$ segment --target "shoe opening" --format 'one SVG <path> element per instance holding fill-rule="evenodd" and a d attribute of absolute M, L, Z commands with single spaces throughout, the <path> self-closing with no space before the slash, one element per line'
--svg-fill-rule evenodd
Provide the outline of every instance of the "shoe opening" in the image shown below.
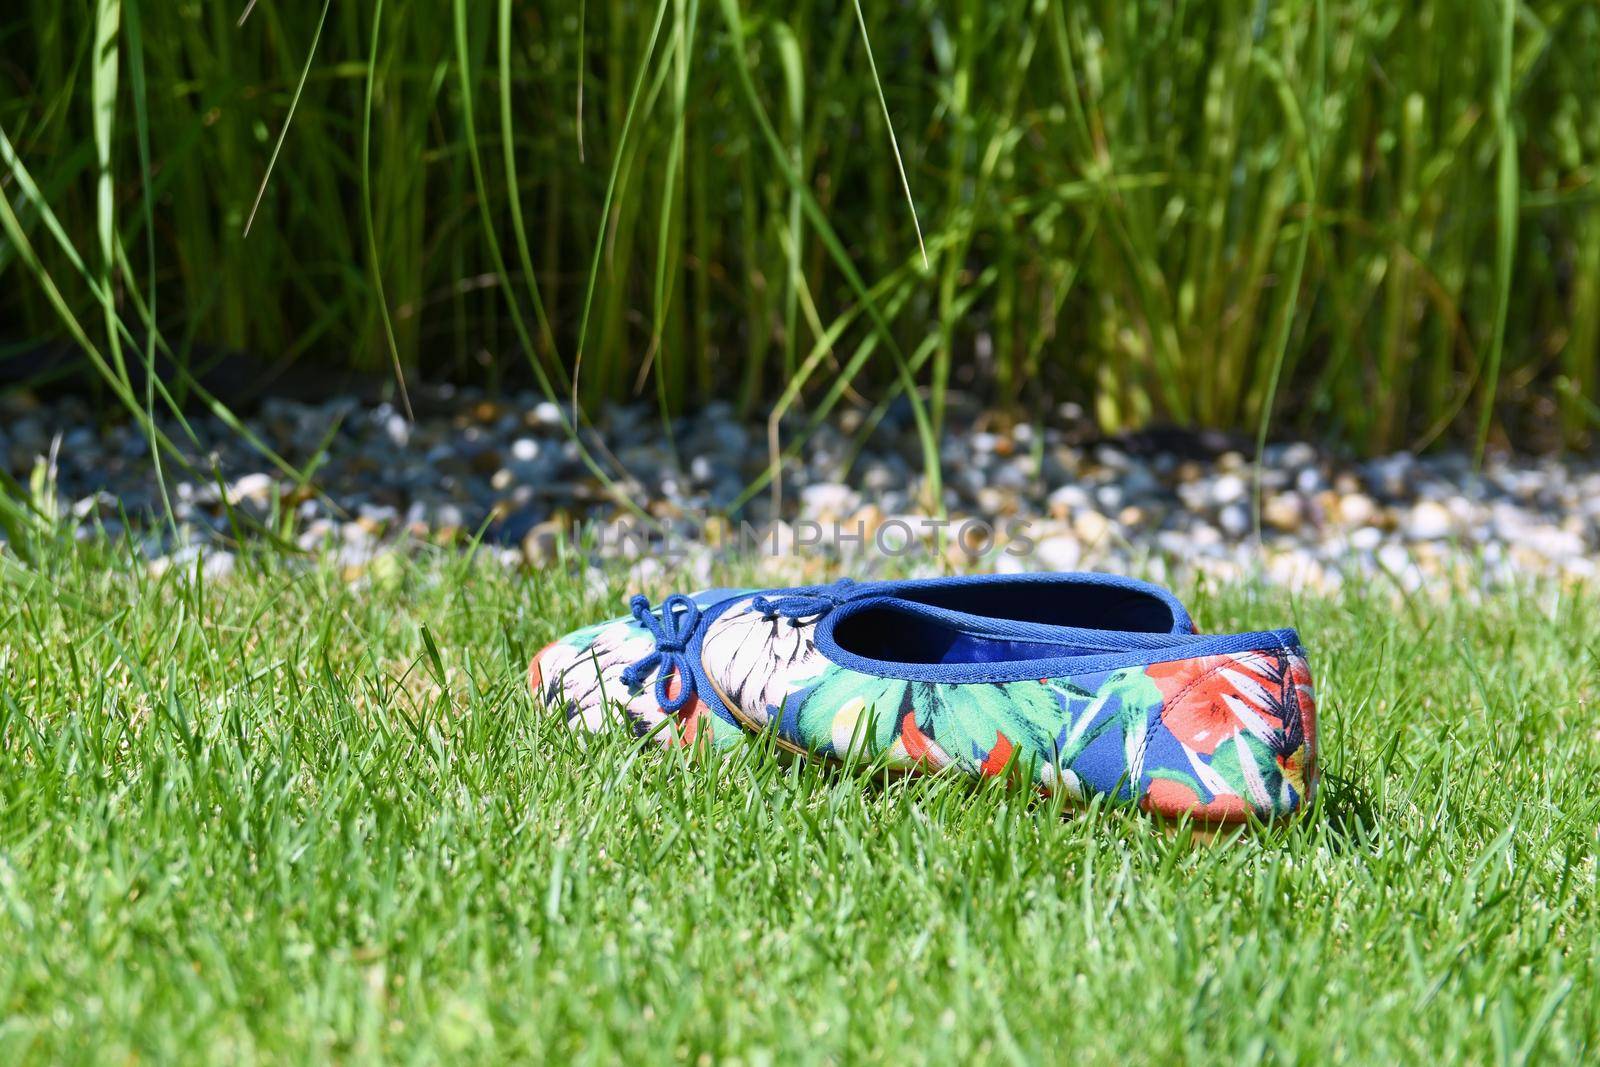
<path fill-rule="evenodd" d="M 1087 581 L 1073 583 L 1000 581 L 930 586 L 896 591 L 895 597 L 957 612 L 1048 625 L 1162 634 L 1191 629 L 1186 618 L 1180 621 L 1169 602 L 1151 592 L 1110 583 L 1100 584 Z"/>
<path fill-rule="evenodd" d="M 1129 644 L 1117 641 L 1114 634 L 1107 634 L 1104 643 L 1085 639 L 1064 640 L 1059 642 L 1009 638 L 990 633 L 972 632 L 906 608 L 866 607 L 841 618 L 833 630 L 833 639 L 840 649 L 866 659 L 896 663 L 923 664 L 967 664 L 1013 662 L 1128 651 Z"/>

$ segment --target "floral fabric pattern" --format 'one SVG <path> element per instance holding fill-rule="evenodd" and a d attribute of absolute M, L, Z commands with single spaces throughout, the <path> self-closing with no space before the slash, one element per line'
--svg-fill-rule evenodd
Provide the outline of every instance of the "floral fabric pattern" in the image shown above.
<path fill-rule="evenodd" d="M 1102 793 L 1167 816 L 1189 814 L 1203 821 L 1228 822 L 1283 816 L 1306 805 L 1316 784 L 1314 705 L 1309 669 L 1299 648 L 1264 649 L 1118 669 L 1065 678 L 953 683 L 904 680 L 865 674 L 831 662 L 816 649 L 811 622 L 766 617 L 746 604 L 735 604 L 711 623 L 703 644 L 702 665 L 732 712 L 754 728 L 773 727 L 792 747 L 845 759 L 879 760 L 895 769 L 933 771 L 951 768 L 974 775 L 1026 774 L 1043 790 L 1063 790 L 1076 800 Z"/>
<path fill-rule="evenodd" d="M 740 741 L 743 731 L 712 714 L 698 694 L 673 715 L 661 708 L 655 696 L 655 671 L 630 688 L 622 678 L 629 665 L 647 656 L 654 648 L 653 636 L 631 615 L 586 627 L 547 646 L 534 658 L 529 671 L 529 687 L 548 707 L 561 709 L 571 726 L 596 733 L 619 718 L 638 737 L 650 736 L 668 747 L 691 746 L 707 735 L 717 747 L 727 747 Z M 703 607 L 722 599 L 724 595 L 697 594 L 691 598 Z M 683 683 L 681 677 L 672 677 L 668 684 L 669 696 L 677 697 Z"/>

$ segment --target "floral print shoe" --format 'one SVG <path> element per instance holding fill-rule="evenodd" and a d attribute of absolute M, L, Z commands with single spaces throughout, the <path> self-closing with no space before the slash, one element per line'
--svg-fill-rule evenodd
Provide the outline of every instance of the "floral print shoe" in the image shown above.
<path fill-rule="evenodd" d="M 1219 636 L 1037 627 L 1007 634 L 964 615 L 892 598 L 867 596 L 832 605 L 748 597 L 721 604 L 688 647 L 693 668 L 703 675 L 702 694 L 751 729 L 771 729 L 793 751 L 871 760 L 895 768 L 989 776 L 1021 773 L 1047 791 L 1061 790 L 1077 801 L 1101 794 L 1168 817 L 1188 816 L 1207 824 L 1287 817 L 1307 805 L 1316 785 L 1315 698 L 1305 655 L 1294 630 Z"/>
<path fill-rule="evenodd" d="M 1178 600 L 1161 587 L 1117 576 L 1089 573 L 1049 573 L 859 583 L 846 579 L 829 586 L 766 591 L 717 589 L 671 597 L 657 609 L 638 596 L 630 604 L 632 614 L 583 628 L 544 648 L 530 664 L 528 681 L 533 694 L 548 706 L 562 711 L 573 726 L 596 731 L 619 721 L 640 736 L 649 736 L 667 745 L 692 744 L 707 738 L 719 747 L 735 744 L 745 735 L 740 719 L 702 685 L 688 654 L 689 645 L 720 612 L 737 601 L 754 598 L 766 608 L 778 607 L 796 618 L 817 617 L 836 606 L 865 597 L 891 597 L 954 616 L 973 616 L 968 628 L 978 632 L 998 628 L 1008 633 L 1050 626 L 1107 628 L 1162 636 L 1194 632 L 1189 614 Z M 791 636 L 800 642 L 810 630 L 797 626 Z"/>
<path fill-rule="evenodd" d="M 705 738 L 718 747 L 730 747 L 744 736 L 743 728 L 730 713 L 712 714 L 700 696 L 691 672 L 679 669 L 687 640 L 700 625 L 706 611 L 750 595 L 751 591 L 717 589 L 667 598 L 660 610 L 652 610 L 645 597 L 637 596 L 630 602 L 631 615 L 582 628 L 541 649 L 529 665 L 528 684 L 535 698 L 564 713 L 570 726 L 596 732 L 613 723 L 623 724 L 638 736 L 652 738 L 666 745 L 692 745 Z"/>

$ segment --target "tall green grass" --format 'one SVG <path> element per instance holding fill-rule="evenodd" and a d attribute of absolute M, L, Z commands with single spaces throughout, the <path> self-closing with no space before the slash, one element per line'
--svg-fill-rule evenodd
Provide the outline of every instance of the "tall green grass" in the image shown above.
<path fill-rule="evenodd" d="M 814 416 L 852 396 L 914 396 L 926 437 L 937 433 L 950 389 L 971 390 L 1025 418 L 1053 401 L 1079 401 L 1109 430 L 1159 421 L 1332 434 L 1367 450 L 1458 440 L 1584 444 L 1600 400 L 1600 9 L 1579 0 L 1377 3 L 1372 0 L 1153 2 L 754 0 L 275 4 L 159 4 L 136 0 L 22 0 L 0 19 L 0 128 L 16 151 L 0 182 L 33 255 L 11 234 L 0 243 L 0 340 L 69 338 L 62 302 L 115 367 L 153 354 L 146 315 L 181 357 L 195 341 L 276 362 L 302 360 L 495 382 L 531 376 L 586 403 L 637 396 L 670 413 L 722 394 L 750 413 L 804 408 Z"/>

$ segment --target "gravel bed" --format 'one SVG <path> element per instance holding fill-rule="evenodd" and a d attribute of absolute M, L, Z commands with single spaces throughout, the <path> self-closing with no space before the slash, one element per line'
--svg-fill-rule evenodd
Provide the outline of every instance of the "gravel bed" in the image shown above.
<path fill-rule="evenodd" d="M 544 565 L 554 559 L 631 558 L 645 577 L 702 580 L 714 559 L 740 550 L 769 558 L 774 571 L 803 574 L 843 556 L 854 573 L 938 568 L 942 556 L 964 567 L 1002 569 L 1200 570 L 1221 577 L 1259 573 L 1290 586 L 1332 589 L 1352 576 L 1382 572 L 1410 592 L 1445 577 L 1483 586 L 1526 575 L 1579 581 L 1595 577 L 1600 549 L 1600 464 L 1592 457 L 1487 456 L 1481 466 L 1458 450 L 1358 459 L 1299 441 L 1269 445 L 1260 470 L 1260 534 L 1254 509 L 1257 470 L 1236 440 L 1175 432 L 1096 441 L 1072 404 L 1035 423 L 1006 423 L 957 397 L 942 447 L 944 522 L 934 520 L 914 426 L 903 406 L 892 406 L 875 422 L 857 410 L 824 424 L 784 467 L 780 495 L 765 487 L 729 523 L 719 517 L 770 463 L 767 426 L 741 423 L 717 403 L 674 424 L 670 442 L 649 408 L 609 408 L 596 421 L 601 465 L 626 473 L 612 490 L 592 473 L 563 426 L 562 407 L 529 394 L 496 400 L 474 391 L 437 388 L 420 397 L 418 419 L 342 396 L 314 404 L 270 399 L 245 420 L 251 432 L 295 467 L 315 466 L 310 488 L 280 473 L 236 433 L 209 415 L 189 421 L 201 444 L 187 449 L 200 475 L 164 463 L 177 531 L 166 521 L 148 443 L 127 420 L 98 418 L 79 398 L 40 401 L 25 393 L 0 398 L 0 459 L 20 483 L 41 463 L 53 472 L 60 507 L 82 536 L 132 536 L 158 569 L 199 559 L 214 575 L 230 569 L 238 524 L 262 520 L 308 551 L 332 552 L 356 576 L 385 554 L 482 538 L 487 554 L 511 566 Z M 797 421 L 781 428 L 785 444 L 800 436 Z M 162 422 L 175 441 L 185 437 L 176 422 Z"/>

